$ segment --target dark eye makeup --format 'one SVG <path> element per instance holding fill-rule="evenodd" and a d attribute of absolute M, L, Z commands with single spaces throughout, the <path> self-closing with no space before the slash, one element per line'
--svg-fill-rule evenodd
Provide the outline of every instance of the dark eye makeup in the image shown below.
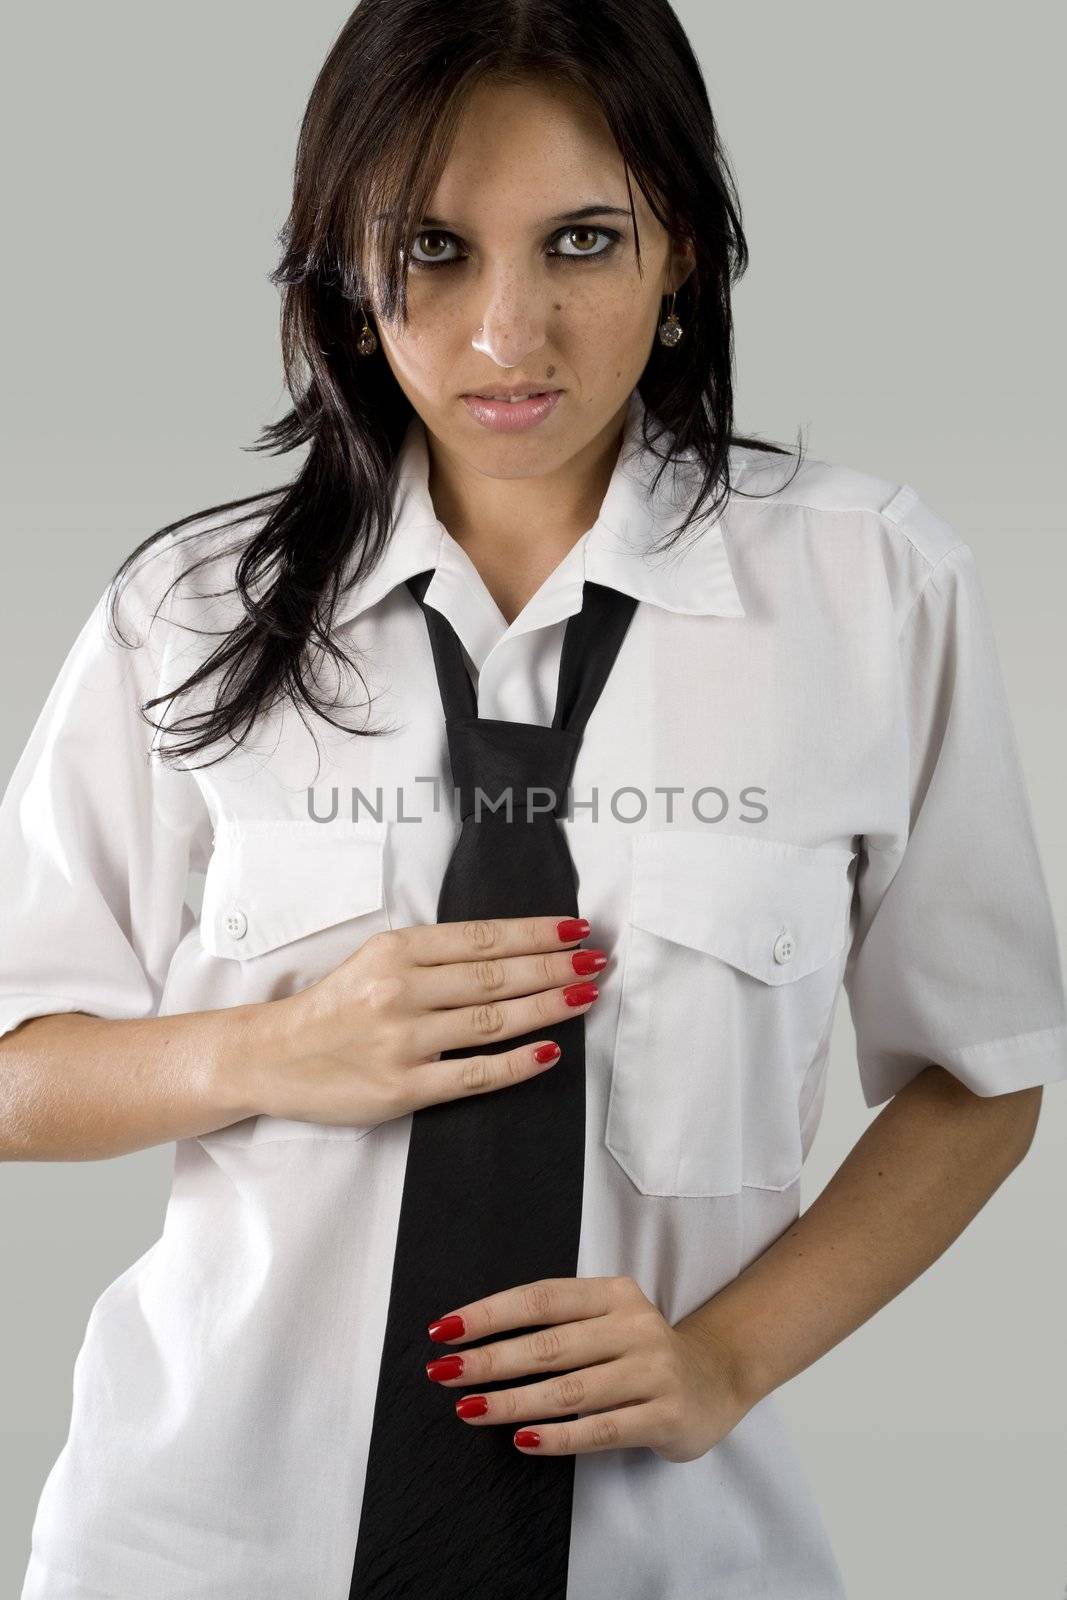
<path fill-rule="evenodd" d="M 559 229 L 552 237 L 556 239 L 579 233 L 591 233 L 600 235 L 608 240 L 607 245 L 594 251 L 571 254 L 554 251 L 550 252 L 554 259 L 569 263 L 576 263 L 591 260 L 601 260 L 614 253 L 622 237 L 618 231 L 602 227 L 582 224 Z M 458 265 L 466 256 L 455 256 L 434 261 L 419 259 L 408 250 L 408 260 L 412 268 L 419 270 L 429 270 Z M 433 228 L 420 230 L 414 237 L 414 242 L 429 238 L 458 242 L 456 235 L 446 230 Z"/>

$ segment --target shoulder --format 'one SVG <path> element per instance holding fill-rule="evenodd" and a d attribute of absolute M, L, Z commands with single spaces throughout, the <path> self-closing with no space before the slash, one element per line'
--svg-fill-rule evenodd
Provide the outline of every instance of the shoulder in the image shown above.
<path fill-rule="evenodd" d="M 916 595 L 945 556 L 972 554 L 952 521 L 932 506 L 912 483 L 827 458 L 805 456 L 798 469 L 795 456 L 778 455 L 746 447 L 735 447 L 730 454 L 736 466 L 730 509 L 732 526 L 757 534 L 771 524 L 828 545 L 837 559 L 880 562 L 892 587 Z"/>

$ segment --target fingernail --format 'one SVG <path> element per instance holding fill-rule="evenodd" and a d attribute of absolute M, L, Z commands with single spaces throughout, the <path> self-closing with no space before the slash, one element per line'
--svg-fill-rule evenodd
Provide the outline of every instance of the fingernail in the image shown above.
<path fill-rule="evenodd" d="M 539 1433 L 530 1429 L 519 1429 L 514 1436 L 514 1444 L 521 1448 L 536 1448 L 540 1446 L 541 1441 Z"/>
<path fill-rule="evenodd" d="M 546 1043 L 536 1048 L 533 1053 L 535 1061 L 542 1064 L 551 1062 L 557 1059 L 561 1053 L 559 1046 L 553 1043 Z"/>
<path fill-rule="evenodd" d="M 586 1004 L 596 999 L 599 993 L 598 987 L 592 983 L 570 985 L 563 990 L 563 997 L 568 1006 L 576 1006 Z"/>
<path fill-rule="evenodd" d="M 450 1315 L 432 1322 L 428 1325 L 428 1334 L 430 1339 L 439 1342 L 463 1336 L 465 1329 L 464 1319 L 458 1315 Z"/>
<path fill-rule="evenodd" d="M 572 966 L 575 972 L 582 974 L 589 974 L 603 969 L 607 962 L 607 953 L 598 949 L 590 950 L 573 951 L 571 958 Z"/>
<path fill-rule="evenodd" d="M 557 934 L 562 942 L 568 942 L 586 937 L 590 930 L 590 923 L 585 918 L 567 918 L 557 923 Z"/>
<path fill-rule="evenodd" d="M 455 1409 L 458 1416 L 463 1419 L 469 1419 L 484 1415 L 488 1410 L 488 1401 L 484 1395 L 470 1395 L 457 1400 Z"/>
<path fill-rule="evenodd" d="M 440 1381 L 456 1378 L 462 1375 L 464 1365 L 462 1356 L 456 1354 L 432 1360 L 426 1364 L 426 1374 L 433 1381 Z"/>

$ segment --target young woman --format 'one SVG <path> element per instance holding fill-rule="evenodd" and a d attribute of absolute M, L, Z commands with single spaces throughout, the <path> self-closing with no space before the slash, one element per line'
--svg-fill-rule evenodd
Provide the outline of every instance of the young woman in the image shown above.
<path fill-rule="evenodd" d="M 839 1600 L 844 1584 L 773 1396 L 935 1261 L 1027 1151 L 1043 1085 L 1067 1071 L 1058 947 L 993 638 L 970 546 L 907 485 L 734 435 L 730 287 L 748 261 L 739 209 L 696 61 L 666 1 L 363 0 L 328 54 L 302 128 L 279 283 L 292 412 L 264 432 L 274 450 L 309 449 L 290 483 L 166 528 L 136 548 L 92 610 L 38 719 L 0 808 L 2 1145 L 8 1160 L 98 1159 L 174 1140 L 174 1183 L 161 1236 L 96 1301 L 75 1369 L 70 1433 L 38 1504 L 23 1599 L 344 1597 Z M 832 1018 L 845 988 L 867 1105 L 888 1104 L 802 1217 L 798 1180 L 819 1119 Z M 485 809 L 515 778 L 525 810 Z M 120 590 L 131 608 L 134 638 L 112 630 Z"/>

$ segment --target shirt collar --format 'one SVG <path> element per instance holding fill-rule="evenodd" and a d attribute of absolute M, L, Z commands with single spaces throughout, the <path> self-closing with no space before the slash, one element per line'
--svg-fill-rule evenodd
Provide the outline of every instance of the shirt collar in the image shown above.
<path fill-rule="evenodd" d="M 672 551 L 649 553 L 648 545 L 682 522 L 691 499 L 697 470 L 691 460 L 666 469 L 654 493 L 650 484 L 660 462 L 643 444 L 644 403 L 636 388 L 631 395 L 619 456 L 595 523 L 575 544 L 509 628 L 511 635 L 541 627 L 580 611 L 585 579 L 608 586 L 676 613 L 694 615 L 745 616 L 722 532 L 722 512 L 714 523 L 687 532 Z M 505 623 L 467 553 L 436 517 L 428 487 L 429 461 L 425 424 L 414 414 L 402 444 L 397 469 L 394 525 L 376 568 L 338 600 L 334 625 L 355 618 L 413 575 L 432 568 L 434 573 L 423 599 L 448 613 L 443 601 L 449 589 L 462 588 L 468 608 L 474 595 L 488 641 Z"/>

